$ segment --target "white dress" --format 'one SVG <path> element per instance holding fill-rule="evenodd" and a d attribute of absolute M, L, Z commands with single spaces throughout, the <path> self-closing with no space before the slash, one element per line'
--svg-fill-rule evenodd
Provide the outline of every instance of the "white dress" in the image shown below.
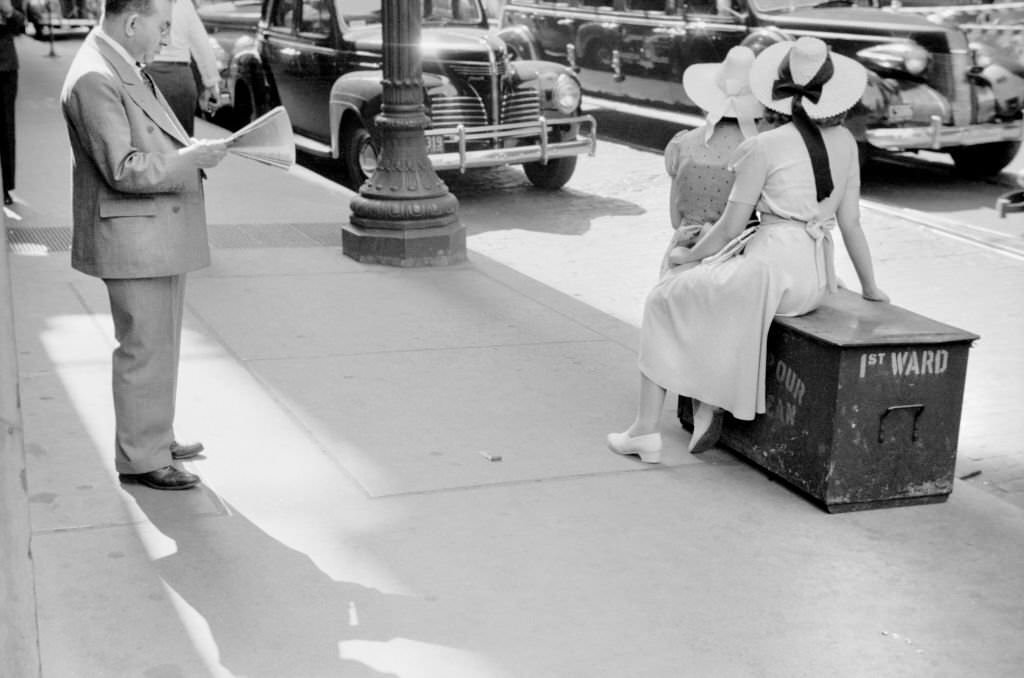
<path fill-rule="evenodd" d="M 830 229 L 835 225 L 834 214 L 845 192 L 860 182 L 858 152 L 855 140 L 844 126 L 821 129 L 828 155 L 835 189 L 829 197 L 817 204 L 810 160 L 797 129 L 790 123 L 742 142 L 734 156 L 735 180 L 729 200 L 757 207 L 762 223 L 742 254 L 724 261 L 674 269 L 661 279 L 646 298 L 638 366 L 649 379 L 670 391 L 723 408 L 737 418 L 748 420 L 765 411 L 766 336 L 774 315 L 800 315 L 815 309 L 834 282 Z"/>

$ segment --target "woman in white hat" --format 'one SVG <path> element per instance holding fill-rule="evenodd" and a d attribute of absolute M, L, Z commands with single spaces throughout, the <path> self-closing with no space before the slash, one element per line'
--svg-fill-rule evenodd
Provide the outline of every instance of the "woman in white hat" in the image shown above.
<path fill-rule="evenodd" d="M 626 431 L 608 435 L 608 445 L 615 453 L 638 455 L 645 463 L 660 461 L 661 437 L 658 430 L 666 389 L 692 399 L 695 406 L 690 452 L 699 453 L 716 444 L 724 411 L 746 421 L 765 411 L 766 336 L 774 315 L 798 316 L 813 310 L 836 285 L 830 230 L 837 222 L 860 282 L 864 299 L 888 301 L 876 284 L 868 246 L 861 228 L 859 211 L 860 183 L 858 149 L 852 134 L 839 124 L 846 112 L 858 102 L 866 85 L 866 72 L 856 61 L 831 53 L 826 44 L 812 37 L 769 46 L 756 59 L 749 76 L 753 93 L 764 106 L 784 117 L 784 124 L 742 142 L 733 158 L 736 176 L 724 214 L 693 247 L 671 256 L 679 266 L 661 279 L 646 299 L 640 348 L 641 385 L 636 419 Z M 759 213 L 761 224 L 742 248 L 734 245 L 754 210 Z"/>
<path fill-rule="evenodd" d="M 763 117 L 765 109 L 752 94 L 749 83 L 749 72 L 756 56 L 749 47 L 739 46 L 731 49 L 722 63 L 705 63 L 690 65 L 683 74 L 683 87 L 690 100 L 706 112 L 706 122 L 699 127 L 678 133 L 665 148 L 664 159 L 667 172 L 672 179 L 669 202 L 670 219 L 674 233 L 662 265 L 663 273 L 667 268 L 669 251 L 678 246 L 689 247 L 720 217 L 725 208 L 734 177 L 730 164 L 731 156 L 742 141 L 758 133 L 758 119 Z"/>

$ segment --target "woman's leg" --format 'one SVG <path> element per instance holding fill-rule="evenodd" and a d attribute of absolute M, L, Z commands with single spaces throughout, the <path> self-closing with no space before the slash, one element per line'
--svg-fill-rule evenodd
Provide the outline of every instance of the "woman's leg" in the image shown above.
<path fill-rule="evenodd" d="M 655 383 L 641 372 L 640 386 L 636 419 L 626 433 L 631 437 L 650 434 L 658 431 L 667 390 Z"/>
<path fill-rule="evenodd" d="M 637 455 L 644 463 L 659 463 L 661 458 L 662 440 L 658 427 L 666 393 L 664 389 L 641 373 L 639 399 L 636 419 L 627 431 L 607 434 L 608 448 L 619 455 Z"/>

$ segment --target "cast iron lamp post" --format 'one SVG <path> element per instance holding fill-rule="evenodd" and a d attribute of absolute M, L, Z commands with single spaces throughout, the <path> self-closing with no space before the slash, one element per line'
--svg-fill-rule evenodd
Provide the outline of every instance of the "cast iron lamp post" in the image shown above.
<path fill-rule="evenodd" d="M 423 131 L 428 125 L 422 98 L 422 64 L 420 52 L 421 0 L 383 0 L 383 87 L 382 110 L 376 121 L 380 131 L 381 151 L 377 168 L 352 200 L 350 222 L 342 228 L 343 253 L 361 262 L 408 267 L 446 265 L 466 260 L 466 236 L 457 216 L 458 202 L 434 171 L 427 154 Z"/>

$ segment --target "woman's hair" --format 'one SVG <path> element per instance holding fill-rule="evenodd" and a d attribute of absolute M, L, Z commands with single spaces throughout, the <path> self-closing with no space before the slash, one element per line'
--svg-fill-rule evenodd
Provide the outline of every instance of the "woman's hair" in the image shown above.
<path fill-rule="evenodd" d="M 815 124 L 822 128 L 838 126 L 844 122 L 847 115 L 847 110 L 840 113 L 826 118 L 812 120 Z M 766 108 L 764 117 L 766 121 L 775 126 L 779 126 L 787 123 L 791 121 L 792 117 L 767 108 Z"/>

